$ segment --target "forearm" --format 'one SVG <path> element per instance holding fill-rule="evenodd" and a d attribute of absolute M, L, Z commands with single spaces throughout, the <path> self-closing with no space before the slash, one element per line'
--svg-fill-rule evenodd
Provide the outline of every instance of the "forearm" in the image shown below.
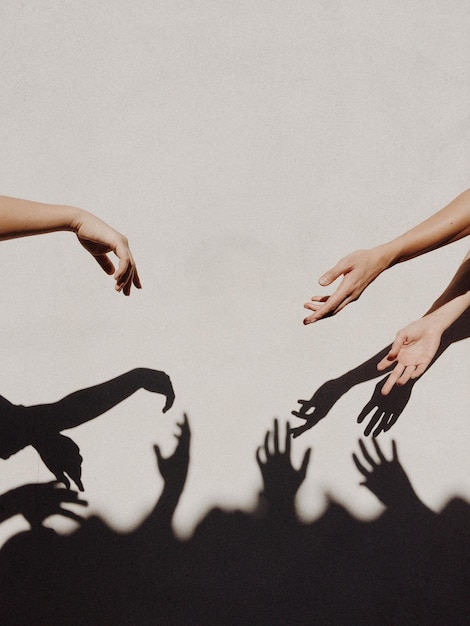
<path fill-rule="evenodd" d="M 106 382 L 72 393 L 53 404 L 33 406 L 27 409 L 31 414 L 33 419 L 37 422 L 38 432 L 43 429 L 56 432 L 75 427 L 93 419 L 109 410 L 130 396 L 145 385 L 146 368 L 137 368 Z"/>
<path fill-rule="evenodd" d="M 83 216 L 87 213 L 81 209 L 69 206 L 48 204 L 13 198 L 5 196 L 0 196 L 0 240 L 3 240 L 58 231 L 71 231 L 75 232 Z"/>
<path fill-rule="evenodd" d="M 385 263 L 388 267 L 410 259 L 458 240 L 470 234 L 470 189 L 465 191 L 442 209 L 415 227 L 389 242 L 374 249 L 383 257 Z"/>

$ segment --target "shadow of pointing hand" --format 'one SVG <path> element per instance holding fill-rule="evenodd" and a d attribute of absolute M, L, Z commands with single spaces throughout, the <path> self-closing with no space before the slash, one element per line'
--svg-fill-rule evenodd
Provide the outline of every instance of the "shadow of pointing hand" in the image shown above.
<path fill-rule="evenodd" d="M 363 457 L 362 461 L 354 452 L 352 458 L 357 468 L 365 480 L 359 484 L 367 487 L 384 504 L 389 507 L 393 507 L 419 503 L 422 504 L 419 500 L 414 491 L 410 481 L 398 458 L 396 442 L 392 440 L 392 458 L 387 460 L 375 439 L 372 440 L 378 459 L 374 459 L 362 440 L 359 440 L 359 446 Z M 370 468 L 363 465 L 364 461 L 369 464 Z"/>
<path fill-rule="evenodd" d="M 42 525 L 43 521 L 50 516 L 58 514 L 78 522 L 83 522 L 82 518 L 72 511 L 62 508 L 62 504 L 67 503 L 86 506 L 87 502 L 78 498 L 78 493 L 67 489 L 59 488 L 57 481 L 47 483 L 29 484 L 19 487 L 8 492 L 1 497 L 11 515 L 22 514 L 30 524 L 32 528 L 36 528 Z"/>
<path fill-rule="evenodd" d="M 156 455 L 158 468 L 162 477 L 167 485 L 184 485 L 188 471 L 190 454 L 190 442 L 191 434 L 187 415 L 184 414 L 183 422 L 178 425 L 180 429 L 180 433 L 176 435 L 177 443 L 176 449 L 172 455 L 166 458 L 162 456 L 159 445 L 154 445 L 154 450 Z"/>
<path fill-rule="evenodd" d="M 281 450 L 279 442 L 279 422 L 275 418 L 273 431 L 267 431 L 265 436 L 264 445 L 257 448 L 256 459 L 262 475 L 264 487 L 264 495 L 269 503 L 285 503 L 289 506 L 293 503 L 298 490 L 305 478 L 311 452 L 310 447 L 306 450 L 299 470 L 293 467 L 290 456 L 291 446 L 291 432 L 289 423 L 286 424 L 284 451 Z M 272 448 L 270 444 L 270 435 L 273 439 Z M 260 455 L 263 450 L 265 459 Z"/>
<path fill-rule="evenodd" d="M 84 490 L 81 480 L 81 465 L 83 460 L 78 446 L 73 440 L 66 436 L 59 433 L 51 433 L 42 436 L 34 442 L 34 445 L 44 463 L 56 478 L 58 482 L 62 482 L 66 488 L 70 488 L 70 481 L 66 475 L 75 483 L 80 491 Z"/>
<path fill-rule="evenodd" d="M 382 432 L 388 431 L 396 422 L 406 406 L 410 398 L 413 387 L 416 381 L 411 380 L 402 386 L 394 386 L 387 396 L 382 394 L 382 389 L 387 382 L 387 377 L 378 382 L 375 388 L 372 396 L 357 418 L 357 421 L 360 425 L 368 415 L 375 409 L 364 431 L 364 436 L 369 436 L 372 431 L 372 436 L 376 437 Z"/>
<path fill-rule="evenodd" d="M 172 407 L 175 399 L 175 393 L 169 376 L 165 372 L 161 371 L 144 368 L 140 368 L 136 370 L 141 377 L 141 384 L 143 388 L 151 392 L 163 395 L 167 398 L 162 412 L 165 413 Z"/>
<path fill-rule="evenodd" d="M 291 429 L 291 433 L 294 438 L 299 436 L 316 425 L 322 419 L 326 416 L 333 406 L 342 396 L 348 390 L 343 383 L 338 380 L 329 380 L 319 387 L 310 400 L 297 400 L 301 407 L 298 411 L 292 411 L 291 414 L 306 421 L 305 423 Z"/>

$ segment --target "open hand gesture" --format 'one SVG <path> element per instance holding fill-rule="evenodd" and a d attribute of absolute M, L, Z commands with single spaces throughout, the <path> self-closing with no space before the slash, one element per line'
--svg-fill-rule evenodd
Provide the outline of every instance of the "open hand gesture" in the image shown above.
<path fill-rule="evenodd" d="M 379 371 L 385 370 L 395 361 L 396 365 L 390 374 L 382 389 L 382 394 L 387 395 L 395 384 L 402 385 L 419 377 L 428 367 L 435 355 L 439 347 L 442 333 L 436 328 L 431 318 L 424 317 L 419 320 L 413 322 L 398 332 L 389 352 L 376 366 Z"/>
<path fill-rule="evenodd" d="M 267 431 L 265 436 L 264 445 L 257 448 L 256 459 L 262 475 L 264 486 L 264 494 L 270 503 L 279 502 L 292 503 L 299 488 L 305 478 L 310 457 L 311 449 L 307 449 L 299 469 L 293 467 L 290 456 L 291 449 L 290 428 L 289 422 L 286 426 L 284 451 L 281 450 L 279 440 L 279 421 L 275 418 L 273 431 Z M 264 461 L 261 455 L 264 451 Z M 272 435 L 272 447 L 270 441 Z"/>

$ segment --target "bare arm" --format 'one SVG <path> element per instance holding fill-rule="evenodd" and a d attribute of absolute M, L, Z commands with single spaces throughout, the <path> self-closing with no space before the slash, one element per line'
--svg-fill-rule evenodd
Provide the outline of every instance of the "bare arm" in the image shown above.
<path fill-rule="evenodd" d="M 443 333 L 465 312 L 470 305 L 470 251 L 466 256 L 452 280 L 446 289 L 422 318 L 410 324 L 398 332 L 389 352 L 377 365 L 379 371 L 386 369 L 395 361 L 396 365 L 382 389 L 383 395 L 387 395 L 392 388 L 394 384 L 403 385 L 410 379 L 415 379 L 423 373 L 431 362 L 439 347 Z"/>
<path fill-rule="evenodd" d="M 329 285 L 342 275 L 343 279 L 335 292 L 331 296 L 315 295 L 304 307 L 313 312 L 304 320 L 304 324 L 309 324 L 337 313 L 351 302 L 357 300 L 368 285 L 387 268 L 458 240 L 470 234 L 470 190 L 466 190 L 445 207 L 415 227 L 389 242 L 371 249 L 356 251 L 340 260 L 336 265 L 320 277 L 319 282 L 323 287 Z"/>
<path fill-rule="evenodd" d="M 116 290 L 129 296 L 132 285 L 140 289 L 141 285 L 136 266 L 129 247 L 126 237 L 92 214 L 80 208 L 68 206 L 47 204 L 13 198 L 0 195 L 0 241 L 10 239 L 60 231 L 70 231 L 75 233 L 82 246 L 92 255 L 107 274 L 114 274 Z M 113 252 L 120 262 L 117 271 L 108 254 Z"/>

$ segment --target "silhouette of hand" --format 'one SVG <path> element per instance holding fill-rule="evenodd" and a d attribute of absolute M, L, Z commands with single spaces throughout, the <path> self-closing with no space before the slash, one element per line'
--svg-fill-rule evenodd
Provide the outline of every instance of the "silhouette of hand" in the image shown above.
<path fill-rule="evenodd" d="M 21 486 L 6 493 L 2 498 L 6 508 L 10 511 L 12 515 L 18 514 L 22 514 L 32 527 L 36 527 L 42 524 L 43 521 L 50 516 L 58 514 L 79 522 L 84 521 L 81 517 L 72 511 L 62 508 L 62 504 L 66 503 L 77 504 L 82 506 L 86 506 L 87 502 L 78 498 L 78 493 L 67 489 L 59 488 L 57 481 L 47 483 L 29 484 Z"/>
<path fill-rule="evenodd" d="M 79 223 L 74 225 L 74 229 L 81 245 L 93 256 L 104 271 L 109 275 L 114 274 L 116 292 L 122 291 L 127 297 L 130 293 L 132 285 L 139 289 L 141 285 L 135 262 L 126 237 L 121 234 L 92 214 L 81 210 L 79 217 Z M 117 270 L 108 255 L 112 251 L 118 259 L 119 265 Z"/>
<path fill-rule="evenodd" d="M 435 355 L 439 347 L 442 333 L 440 329 L 436 327 L 431 317 L 424 317 L 419 320 L 413 322 L 398 332 L 389 352 L 376 366 L 379 371 L 386 369 L 396 360 L 397 364 L 389 375 L 386 383 L 382 389 L 382 394 L 387 395 L 395 384 L 403 385 L 409 380 L 418 378 L 426 369 Z"/>
<path fill-rule="evenodd" d="M 191 434 L 187 415 L 184 413 L 184 418 L 182 423 L 178 425 L 180 429 L 180 433 L 176 437 L 178 443 L 174 452 L 169 458 L 163 458 L 159 445 L 154 445 L 154 449 L 157 459 L 158 468 L 162 477 L 166 483 L 177 485 L 179 486 L 184 485 L 186 478 L 189 465 L 189 458 L 190 440 Z"/>
<path fill-rule="evenodd" d="M 303 425 L 292 428 L 290 432 L 296 438 L 317 424 L 322 419 L 326 416 L 333 406 L 345 392 L 345 386 L 338 380 L 332 380 L 324 383 L 314 394 L 310 400 L 297 400 L 301 407 L 299 411 L 292 411 L 291 414 L 306 421 Z"/>
<path fill-rule="evenodd" d="M 166 396 L 166 402 L 162 412 L 165 413 L 170 409 L 173 404 L 175 399 L 175 395 L 170 378 L 165 372 L 146 368 L 138 368 L 136 371 L 138 374 L 141 381 L 141 386 L 145 389 L 151 392 L 161 394 Z"/>
<path fill-rule="evenodd" d="M 380 501 L 387 506 L 395 506 L 406 502 L 418 500 L 407 475 L 400 463 L 398 458 L 396 442 L 392 440 L 392 458 L 388 461 L 384 455 L 376 440 L 373 438 L 373 444 L 379 460 L 374 459 L 367 449 L 363 441 L 359 439 L 359 445 L 365 461 L 370 465 L 370 469 L 366 467 L 359 459 L 357 455 L 353 453 L 352 458 L 359 472 L 363 475 L 365 480 L 359 484 L 367 487 L 371 492 L 375 494 Z"/>
<path fill-rule="evenodd" d="M 78 445 L 71 439 L 59 433 L 52 433 L 54 434 L 43 435 L 33 443 L 40 456 L 44 463 L 57 479 L 57 481 L 63 483 L 67 489 L 70 488 L 70 482 L 66 475 L 75 483 L 80 491 L 84 490 L 81 480 L 81 471 L 82 457 Z"/>
<path fill-rule="evenodd" d="M 382 390 L 383 386 L 387 383 L 388 379 L 384 378 L 379 381 L 375 387 L 372 397 L 362 410 L 357 419 L 357 423 L 362 423 L 366 417 L 375 409 L 375 411 L 371 417 L 367 426 L 364 431 L 364 436 L 369 436 L 373 430 L 372 436 L 376 437 L 382 432 L 388 431 L 396 422 L 406 406 L 410 398 L 415 381 L 408 381 L 408 383 L 400 387 L 394 387 L 390 393 L 384 396 Z"/>
<path fill-rule="evenodd" d="M 262 475 L 264 486 L 264 494 L 270 503 L 280 502 L 289 504 L 293 502 L 296 494 L 305 477 L 312 449 L 307 448 L 299 470 L 293 467 L 290 456 L 291 447 L 290 428 L 289 423 L 286 424 L 285 447 L 282 452 L 279 443 L 279 427 L 278 420 L 274 419 L 274 432 L 267 431 L 265 436 L 264 445 L 257 448 L 256 459 Z M 270 434 L 273 438 L 273 450 L 270 449 Z M 261 452 L 264 448 L 265 461 L 262 460 Z"/>
<path fill-rule="evenodd" d="M 334 293 L 330 296 L 318 295 L 312 296 L 311 301 L 304 304 L 304 308 L 314 312 L 304 319 L 304 324 L 309 324 L 326 317 L 332 316 L 339 312 L 350 303 L 358 299 L 365 289 L 387 266 L 383 258 L 383 253 L 377 248 L 367 250 L 358 250 L 348 255 L 342 259 L 319 279 L 319 284 L 323 286 L 329 285 L 342 275 L 343 279 Z"/>

